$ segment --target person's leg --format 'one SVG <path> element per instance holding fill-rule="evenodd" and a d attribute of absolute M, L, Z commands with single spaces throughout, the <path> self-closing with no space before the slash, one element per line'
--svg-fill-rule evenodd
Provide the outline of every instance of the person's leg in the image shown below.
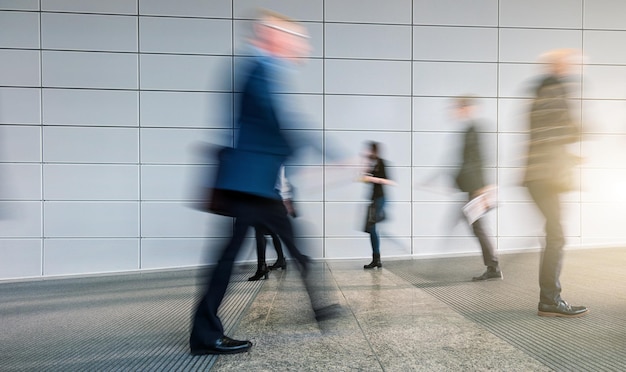
<path fill-rule="evenodd" d="M 528 187 L 529 191 L 538 208 L 545 218 L 545 245 L 541 260 L 539 277 L 540 291 L 540 303 L 555 305 L 561 300 L 560 294 L 561 292 L 560 275 L 563 261 L 563 248 L 565 243 L 561 223 L 560 203 L 559 194 L 553 191 L 546 185 L 536 183 Z"/>
<path fill-rule="evenodd" d="M 271 238 L 272 236 L 272 241 L 277 254 L 277 260 L 274 264 L 270 266 L 270 270 L 273 270 L 281 268 L 282 270 L 286 269 L 286 262 L 283 251 L 281 242 L 279 236 L 272 232 L 270 232 Z"/>
<path fill-rule="evenodd" d="M 258 225 L 255 228 L 255 234 L 257 257 L 257 269 L 254 275 L 248 278 L 249 281 L 254 281 L 259 280 L 263 278 L 267 279 L 269 271 L 266 264 L 266 242 L 265 234 L 269 232 L 265 227 Z"/>
<path fill-rule="evenodd" d="M 368 221 L 366 230 L 370 236 L 370 241 L 372 249 L 372 261 L 370 264 L 364 265 L 364 269 L 380 268 L 382 266 L 380 258 L 380 238 L 377 229 L 377 222 L 384 219 L 384 198 L 380 197 L 373 201 L 373 205 L 369 208 L 373 207 L 373 211 L 368 210 Z M 371 216 L 372 212 L 374 216 Z"/>
<path fill-rule="evenodd" d="M 262 227 L 256 226 L 255 229 L 256 251 L 257 251 L 257 261 L 259 266 L 266 263 L 266 248 L 267 240 L 265 236 L 267 230 Z"/>
<path fill-rule="evenodd" d="M 205 293 L 197 305 L 193 321 L 190 339 L 190 346 L 192 353 L 203 350 L 214 345 L 216 341 L 224 336 L 224 331 L 223 326 L 217 314 L 220 305 L 222 301 L 228 285 L 232 272 L 234 261 L 240 249 L 247 230 L 249 226 L 249 222 L 244 218 L 236 218 L 233 235 L 230 241 L 224 248 L 213 272 L 208 278 Z"/>
<path fill-rule="evenodd" d="M 498 258 L 493 245 L 484 227 L 484 221 L 481 219 L 477 219 L 472 225 L 473 232 L 479 241 L 483 255 L 483 260 L 486 267 L 487 265 L 487 270 L 482 275 L 471 278 L 475 281 L 494 279 L 502 279 L 502 274 L 499 267 Z"/>
<path fill-rule="evenodd" d="M 320 321 L 337 316 L 341 313 L 341 307 L 337 304 L 331 304 L 331 300 L 327 295 L 328 293 L 325 288 L 323 272 L 323 264 L 318 264 L 311 262 L 310 258 L 302 253 L 300 249 L 296 246 L 293 228 L 282 203 L 278 203 L 265 209 L 265 220 L 269 229 L 277 234 L 290 254 L 296 262 L 296 266 L 300 271 L 302 279 L 310 299 L 317 320 Z"/>

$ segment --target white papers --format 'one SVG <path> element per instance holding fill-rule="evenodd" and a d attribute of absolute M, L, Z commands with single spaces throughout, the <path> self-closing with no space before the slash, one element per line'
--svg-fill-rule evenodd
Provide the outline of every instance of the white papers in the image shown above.
<path fill-rule="evenodd" d="M 474 223 L 477 220 L 484 216 L 487 212 L 496 207 L 496 189 L 494 188 L 488 190 L 476 197 L 471 200 L 463 206 L 462 210 L 470 225 Z"/>

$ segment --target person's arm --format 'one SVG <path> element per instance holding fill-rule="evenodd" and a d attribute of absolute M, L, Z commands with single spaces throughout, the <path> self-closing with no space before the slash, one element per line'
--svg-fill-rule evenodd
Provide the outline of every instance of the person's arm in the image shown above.
<path fill-rule="evenodd" d="M 397 183 L 387 178 L 386 172 L 385 165 L 382 159 L 379 159 L 379 164 L 380 168 L 379 172 L 373 175 L 369 175 L 367 174 L 362 177 L 362 181 L 365 182 L 378 184 L 385 185 L 395 186 Z"/>

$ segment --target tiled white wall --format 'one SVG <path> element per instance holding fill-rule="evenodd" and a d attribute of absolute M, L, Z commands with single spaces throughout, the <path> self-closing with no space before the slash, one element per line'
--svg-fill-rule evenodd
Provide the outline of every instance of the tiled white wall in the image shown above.
<path fill-rule="evenodd" d="M 570 246 L 592 246 L 625 243 L 626 129 L 626 2 L 611 0 L 335 0 L 220 0 L 109 0 L 0 0 L 0 275 L 1 279 L 192 266 L 215 261 L 215 253 L 231 234 L 231 220 L 193 210 L 197 184 L 210 183 L 215 164 L 203 156 L 204 144 L 232 145 L 232 118 L 237 106 L 235 89 L 240 80 L 239 68 L 248 59 L 245 45 L 257 7 L 265 7 L 291 15 L 309 28 L 313 50 L 307 62 L 283 90 L 285 100 L 306 113 L 287 125 L 291 134 L 309 145 L 287 166 L 295 187 L 300 217 L 296 220 L 303 244 L 311 256 L 334 258 L 366 257 L 370 252 L 368 236 L 361 231 L 369 188 L 355 181 L 364 141 L 380 140 L 392 176 L 399 186 L 388 188 L 388 221 L 380 225 L 383 256 L 424 256 L 480 252 L 476 241 L 458 213 L 465 196 L 453 192 L 451 175 L 460 155 L 460 129 L 450 117 L 451 96 L 470 93 L 479 96 L 487 179 L 499 184 L 500 207 L 486 219 L 500 250 L 534 249 L 541 245 L 542 220 L 521 184 L 526 136 L 526 116 L 533 83 L 542 69 L 536 58 L 544 51 L 559 47 L 582 48 L 586 56 L 572 104 L 582 121 L 586 140 L 572 149 L 586 158 L 580 172 L 581 190 L 563 196 L 565 229 Z M 239 259 L 254 260 L 253 239 L 247 239 Z"/>

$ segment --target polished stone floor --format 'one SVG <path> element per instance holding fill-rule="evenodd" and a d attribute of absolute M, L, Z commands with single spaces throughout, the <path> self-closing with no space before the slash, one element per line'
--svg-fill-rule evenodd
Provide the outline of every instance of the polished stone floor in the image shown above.
<path fill-rule="evenodd" d="M 626 249 L 568 250 L 562 277 L 564 298 L 572 303 L 590 306 L 590 314 L 578 319 L 544 318 L 536 316 L 538 253 L 502 254 L 503 281 L 471 282 L 470 278 L 483 270 L 479 256 L 412 260 L 383 260 L 383 269 L 363 270 L 364 260 L 332 261 L 324 263 L 323 283 L 332 299 L 342 305 L 345 311 L 341 317 L 319 324 L 314 319 L 309 300 L 297 273 L 290 264 L 286 271 L 272 272 L 268 280 L 250 283 L 245 279 L 254 269 L 248 264 L 236 268 L 226 300 L 221 311 L 228 335 L 253 341 L 254 347 L 247 353 L 224 356 L 189 356 L 187 346 L 189 321 L 202 272 L 190 270 L 83 278 L 0 283 L 0 350 L 2 371 L 361 371 L 626 371 Z"/>

